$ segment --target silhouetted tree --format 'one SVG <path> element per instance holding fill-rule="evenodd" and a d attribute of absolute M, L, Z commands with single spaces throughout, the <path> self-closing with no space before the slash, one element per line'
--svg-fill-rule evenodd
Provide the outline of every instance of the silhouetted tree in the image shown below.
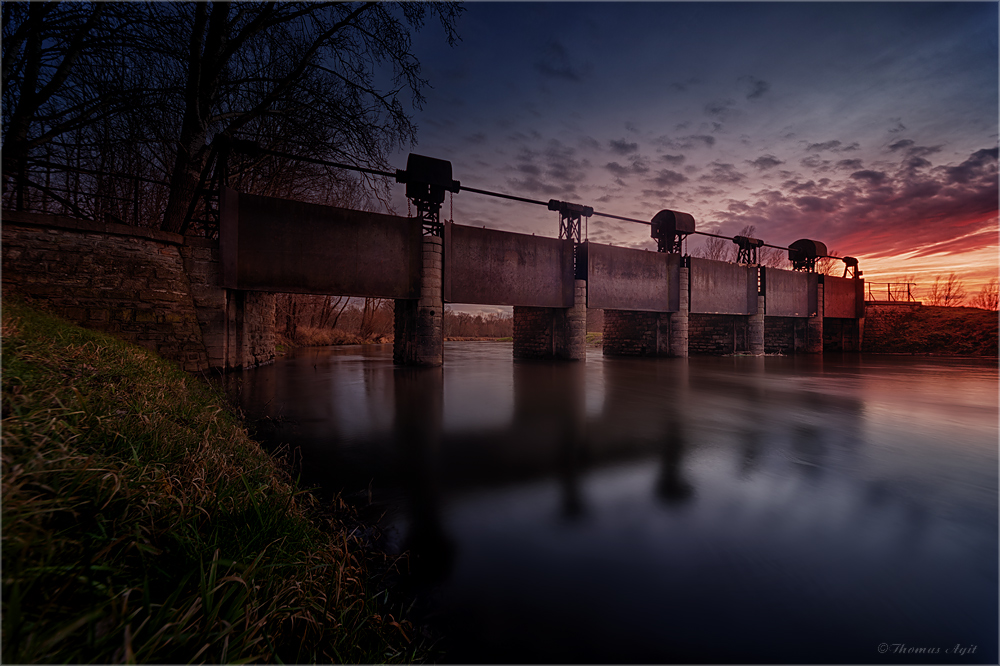
<path fill-rule="evenodd" d="M 844 265 L 838 252 L 834 250 L 829 252 L 828 256 L 819 258 L 816 263 L 816 272 L 825 275 L 838 276 L 842 275 Z"/>
<path fill-rule="evenodd" d="M 45 159 L 58 156 L 65 160 L 69 151 L 96 147 L 92 136 L 81 136 L 81 130 L 98 126 L 116 114 L 138 112 L 150 103 L 149 91 L 143 84 L 141 46 L 129 37 L 127 27 L 139 19 L 142 9 L 137 3 L 74 2 L 4 2 L 0 7 L 2 12 L 3 164 L 5 193 L 23 203 L 29 179 L 29 158 Z M 51 180 L 47 184 L 40 181 L 33 184 L 53 197 L 63 198 L 53 190 Z"/>
<path fill-rule="evenodd" d="M 245 137 L 281 151 L 384 169 L 393 150 L 413 142 L 415 130 L 405 105 L 420 106 L 424 81 L 411 47 L 411 31 L 420 28 L 428 17 L 437 16 L 450 43 L 456 39 L 455 24 L 461 9 L 456 3 L 228 2 L 166 3 L 10 3 L 3 3 L 3 129 L 5 193 L 12 192 L 10 175 L 27 173 L 29 162 L 39 167 L 54 150 L 76 170 L 73 185 L 80 188 L 79 174 L 113 168 L 156 181 L 169 180 L 161 226 L 171 232 L 181 229 L 216 136 Z M 305 192 L 314 197 L 357 198 L 356 177 L 250 156 L 237 163 L 237 176 L 247 191 Z M 387 185 L 366 181 L 377 200 Z M 83 184 L 93 195 L 102 185 L 92 180 Z M 72 212 L 72 203 L 64 196 L 56 199 Z M 311 185 L 322 184 L 330 191 L 316 193 Z M 115 163 L 123 153 L 130 163 Z M 50 186 L 46 196 L 60 197 Z M 313 176 L 302 185 L 301 173 Z"/>
<path fill-rule="evenodd" d="M 930 289 L 928 300 L 931 305 L 951 306 L 952 307 L 960 305 L 963 302 L 967 295 L 963 282 L 956 273 L 952 273 L 945 279 L 938 275 Z"/>
<path fill-rule="evenodd" d="M 732 245 L 731 241 L 724 238 L 710 237 L 706 237 L 703 246 L 692 253 L 695 256 L 718 261 L 729 261 L 731 252 L 730 249 Z"/>
<path fill-rule="evenodd" d="M 992 278 L 988 283 L 983 286 L 972 302 L 973 306 L 984 309 L 996 311 L 1000 302 L 1000 284 L 998 284 L 998 278 Z"/>

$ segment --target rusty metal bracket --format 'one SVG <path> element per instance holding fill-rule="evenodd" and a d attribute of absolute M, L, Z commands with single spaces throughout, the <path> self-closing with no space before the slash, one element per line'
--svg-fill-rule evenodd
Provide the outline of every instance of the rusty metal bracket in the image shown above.
<path fill-rule="evenodd" d="M 764 244 L 762 240 L 743 236 L 735 236 L 732 240 L 737 246 L 737 256 L 736 263 L 751 266 L 755 266 L 759 265 L 758 258 L 758 249 Z"/>
<path fill-rule="evenodd" d="M 555 200 L 548 201 L 547 206 L 549 210 L 559 212 L 560 216 L 559 239 L 564 240 L 572 240 L 576 243 L 580 243 L 582 238 L 582 228 L 581 221 L 582 217 L 591 217 L 594 213 L 593 208 L 579 204 Z"/>
<path fill-rule="evenodd" d="M 406 183 L 406 196 L 413 202 L 417 209 L 417 215 L 421 222 L 424 235 L 443 236 L 443 225 L 440 219 L 440 208 L 445 199 L 445 192 L 457 193 L 461 190 L 460 182 L 452 179 L 452 167 L 449 161 L 432 158 L 411 153 L 408 158 L 406 171 L 396 170 L 396 182 Z"/>

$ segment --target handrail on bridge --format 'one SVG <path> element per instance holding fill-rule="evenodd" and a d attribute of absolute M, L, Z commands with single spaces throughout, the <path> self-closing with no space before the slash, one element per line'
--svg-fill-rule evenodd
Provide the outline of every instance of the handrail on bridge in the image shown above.
<path fill-rule="evenodd" d="M 904 282 L 888 282 L 884 283 L 876 282 L 866 282 L 866 299 L 870 301 L 878 301 L 883 294 L 881 287 L 885 286 L 885 302 L 917 302 L 912 289 L 918 283 Z M 878 289 L 873 289 L 873 287 L 878 287 Z"/>

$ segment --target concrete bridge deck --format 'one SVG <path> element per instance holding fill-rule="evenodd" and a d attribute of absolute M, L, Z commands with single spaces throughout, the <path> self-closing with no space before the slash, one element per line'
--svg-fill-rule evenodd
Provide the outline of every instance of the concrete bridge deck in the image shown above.
<path fill-rule="evenodd" d="M 442 237 L 422 235 L 420 220 L 244 194 L 225 189 L 222 199 L 220 246 L 223 270 L 222 285 L 231 290 L 250 292 L 293 292 L 388 298 L 396 299 L 396 358 L 399 363 L 435 365 L 443 361 L 442 311 L 445 303 L 514 306 L 515 357 L 584 359 L 586 308 L 606 310 L 606 349 L 609 354 L 686 356 L 690 351 L 711 353 L 780 351 L 821 353 L 824 340 L 824 320 L 833 320 L 843 348 L 858 347 L 864 310 L 864 280 L 736 264 L 665 253 L 507 232 L 445 222 Z"/>

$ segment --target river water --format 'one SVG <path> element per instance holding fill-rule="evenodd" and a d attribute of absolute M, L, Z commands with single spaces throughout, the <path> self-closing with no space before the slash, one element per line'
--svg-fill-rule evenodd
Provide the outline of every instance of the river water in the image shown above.
<path fill-rule="evenodd" d="M 308 348 L 236 377 L 232 389 L 267 441 L 300 447 L 305 482 L 343 493 L 380 523 L 389 552 L 412 548 L 419 612 L 442 634 L 448 662 L 736 663 L 998 663 L 998 369 L 995 361 L 856 355 L 666 359 L 612 359 L 591 348 L 586 362 L 513 362 L 509 342 L 449 342 L 443 369 L 394 368 L 390 346 Z"/>

